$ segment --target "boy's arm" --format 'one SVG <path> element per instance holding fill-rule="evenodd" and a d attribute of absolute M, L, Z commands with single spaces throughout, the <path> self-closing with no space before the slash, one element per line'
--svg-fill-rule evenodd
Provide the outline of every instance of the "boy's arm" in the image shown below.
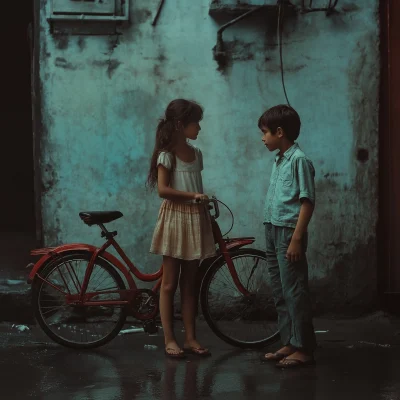
<path fill-rule="evenodd" d="M 304 235 L 304 234 L 307 230 L 308 225 L 310 221 L 314 210 L 314 206 L 308 198 L 303 198 L 300 210 L 299 216 L 294 233 L 292 239 L 293 240 L 301 241 Z"/>
<path fill-rule="evenodd" d="M 307 228 L 312 217 L 314 209 L 315 199 L 315 192 L 314 177 L 315 173 L 313 165 L 309 160 L 303 159 L 298 159 L 298 177 L 300 189 L 300 200 L 301 204 L 299 216 L 287 253 L 287 259 L 292 262 L 300 260 L 304 252 L 302 246 L 304 234 L 307 232 Z"/>

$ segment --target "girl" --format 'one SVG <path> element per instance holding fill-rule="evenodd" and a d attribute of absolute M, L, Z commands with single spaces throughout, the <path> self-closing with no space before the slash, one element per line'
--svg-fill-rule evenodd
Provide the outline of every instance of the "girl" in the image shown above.
<path fill-rule="evenodd" d="M 171 102 L 167 107 L 164 118 L 160 120 L 157 128 L 155 146 L 151 162 L 147 184 L 153 188 L 157 185 L 159 196 L 164 199 L 160 208 L 151 246 L 150 253 L 163 255 L 163 275 L 160 293 L 160 311 L 165 339 L 165 355 L 174 358 L 185 358 L 185 352 L 201 356 L 209 356 L 210 352 L 198 343 L 195 333 L 195 320 L 197 303 L 195 281 L 199 260 L 214 256 L 216 251 L 209 213 L 203 202 L 209 198 L 203 193 L 202 177 L 203 161 L 201 151 L 187 142 L 196 139 L 201 129 L 199 123 L 203 116 L 203 108 L 195 102 L 182 99 L 178 99 Z M 182 350 L 178 345 L 173 331 L 173 301 L 180 275 L 180 285 L 183 323 L 185 327 L 185 342 Z"/>

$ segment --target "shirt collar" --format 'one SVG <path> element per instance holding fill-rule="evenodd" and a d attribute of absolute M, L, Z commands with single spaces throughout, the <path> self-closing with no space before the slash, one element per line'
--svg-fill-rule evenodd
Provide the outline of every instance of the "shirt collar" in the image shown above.
<path fill-rule="evenodd" d="M 294 143 L 283 155 L 282 157 L 284 157 L 289 160 L 296 150 L 299 149 L 299 145 L 296 143 Z M 281 158 L 278 153 L 275 158 L 276 163 L 280 158 Z"/>

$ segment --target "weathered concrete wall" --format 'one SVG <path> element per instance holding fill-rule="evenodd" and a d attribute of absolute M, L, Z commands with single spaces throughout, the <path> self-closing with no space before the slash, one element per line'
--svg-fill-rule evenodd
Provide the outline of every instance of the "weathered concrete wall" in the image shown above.
<path fill-rule="evenodd" d="M 224 39 L 231 50 L 231 60 L 223 71 L 219 71 L 212 53 L 220 23 L 208 16 L 209 0 L 195 1 L 167 0 L 156 27 L 150 26 L 159 0 L 136 0 L 131 2 L 131 25 L 114 36 L 55 36 L 50 33 L 45 13 L 46 0 L 42 0 L 41 55 L 42 108 L 44 124 L 41 143 L 43 185 L 42 204 L 45 245 L 74 242 L 102 243 L 97 228 L 88 229 L 78 218 L 80 210 L 121 210 L 125 217 L 109 226 L 118 230 L 120 243 L 141 268 L 151 272 L 158 267 L 161 258 L 147 254 L 160 202 L 155 193 L 147 192 L 144 185 L 154 141 L 156 123 L 169 101 L 177 97 L 194 98 L 205 106 L 205 116 L 197 145 L 203 150 L 205 163 L 204 182 L 208 194 L 215 194 L 231 207 L 236 217 L 233 235 L 256 235 L 256 247 L 264 248 L 262 217 L 264 199 L 274 158 L 262 145 L 256 119 L 266 108 L 285 101 L 281 82 L 275 20 L 259 15 L 229 28 L 224 34 Z M 283 38 L 283 49 L 286 85 L 290 102 L 298 111 L 302 119 L 302 130 L 299 143 L 315 164 L 318 204 L 310 228 L 309 259 L 311 284 L 318 310 L 366 310 L 374 303 L 376 295 L 376 228 L 377 216 L 379 36 L 377 0 L 341 1 L 336 14 L 326 18 L 325 13 L 313 13 L 292 18 L 286 22 Z M 229 216 L 226 212 L 221 219 L 222 229 L 229 227 Z"/>

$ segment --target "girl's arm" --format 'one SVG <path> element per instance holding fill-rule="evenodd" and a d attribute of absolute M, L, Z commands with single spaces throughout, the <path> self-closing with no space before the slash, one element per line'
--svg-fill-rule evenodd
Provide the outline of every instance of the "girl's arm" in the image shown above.
<path fill-rule="evenodd" d="M 208 198 L 206 195 L 193 192 L 187 192 L 179 191 L 169 187 L 170 177 L 170 172 L 167 168 L 160 164 L 158 167 L 158 193 L 160 197 L 168 200 L 175 201 L 182 201 L 195 200 L 199 199 L 200 200 Z"/>

